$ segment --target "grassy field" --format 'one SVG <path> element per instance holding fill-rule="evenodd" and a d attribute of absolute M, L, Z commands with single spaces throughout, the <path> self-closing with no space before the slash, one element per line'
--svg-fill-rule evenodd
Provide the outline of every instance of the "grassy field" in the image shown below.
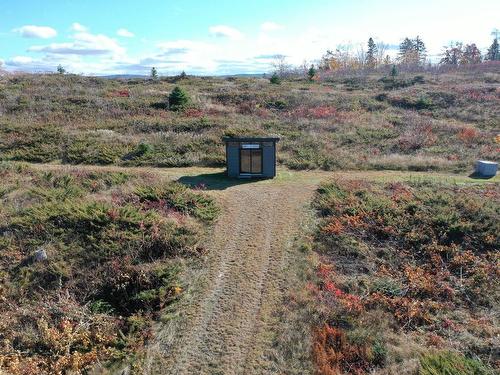
<path fill-rule="evenodd" d="M 393 79 L 377 75 L 284 80 L 279 86 L 259 78 L 173 78 L 116 80 L 68 75 L 13 75 L 0 77 L 0 370 L 17 375 L 127 371 L 135 374 L 192 371 L 309 374 L 489 374 L 500 367 L 498 348 L 499 178 L 481 179 L 471 176 L 474 160 L 499 158 L 500 76 L 497 71 L 469 71 L 445 74 L 401 74 Z M 225 178 L 222 135 L 280 135 L 278 176 L 272 180 L 236 180 Z M 167 96 L 176 85 L 184 88 L 192 99 L 184 111 L 168 110 Z"/>
<path fill-rule="evenodd" d="M 267 79 L 249 78 L 164 78 L 156 80 L 115 80 L 67 75 L 24 75 L 0 77 L 0 159 L 39 162 L 55 161 L 72 164 L 110 164 L 132 166 L 184 167 L 189 166 L 223 166 L 224 160 L 221 135 L 242 134 L 275 134 L 282 137 L 279 147 L 279 162 L 292 169 L 353 170 L 429 170 L 470 172 L 476 158 L 495 159 L 499 152 L 498 131 L 500 112 L 500 76 L 492 65 L 491 71 L 469 71 L 445 74 L 402 74 L 393 79 L 377 75 L 341 78 L 321 76 L 311 82 L 304 79 L 285 81 L 279 85 L 272 85 Z M 183 112 L 168 111 L 167 99 L 169 92 L 177 85 L 185 89 L 191 98 L 191 105 Z"/>

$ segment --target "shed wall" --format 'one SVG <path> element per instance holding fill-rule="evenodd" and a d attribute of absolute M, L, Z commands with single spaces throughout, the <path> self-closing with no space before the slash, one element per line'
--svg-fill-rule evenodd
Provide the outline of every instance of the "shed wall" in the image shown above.
<path fill-rule="evenodd" d="M 231 142 L 226 145 L 227 165 L 227 172 L 229 177 L 238 177 L 239 173 L 239 143 L 233 142 Z"/>
<path fill-rule="evenodd" d="M 275 175 L 275 148 L 273 143 L 269 143 L 271 144 L 269 145 L 264 144 L 262 148 L 263 156 L 263 176 L 266 177 L 274 177 Z"/>
<path fill-rule="evenodd" d="M 262 142 L 261 144 L 263 164 L 262 172 L 261 176 L 271 178 L 276 176 L 276 159 L 275 142 Z M 240 150 L 241 142 L 226 142 L 227 175 L 230 177 L 240 177 Z M 242 143 L 248 143 L 247 141 Z"/>

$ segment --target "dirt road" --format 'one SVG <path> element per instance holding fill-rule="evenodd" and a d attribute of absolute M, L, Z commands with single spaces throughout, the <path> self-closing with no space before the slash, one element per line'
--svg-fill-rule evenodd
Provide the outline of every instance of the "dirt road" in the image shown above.
<path fill-rule="evenodd" d="M 180 335 L 173 333 L 168 325 L 161 329 L 153 346 L 147 368 L 149 373 L 178 374 L 249 374 L 270 373 L 272 365 L 269 356 L 272 340 L 271 329 L 273 312 L 281 301 L 286 285 L 286 269 L 288 252 L 300 227 L 301 216 L 313 193 L 315 184 L 309 183 L 264 183 L 238 184 L 217 193 L 224 207 L 221 217 L 214 229 L 208 248 L 208 255 L 204 289 L 199 299 L 190 308 Z"/>

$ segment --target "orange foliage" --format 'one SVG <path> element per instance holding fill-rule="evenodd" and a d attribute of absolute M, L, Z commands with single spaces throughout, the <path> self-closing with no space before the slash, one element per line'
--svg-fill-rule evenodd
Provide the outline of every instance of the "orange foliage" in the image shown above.
<path fill-rule="evenodd" d="M 367 347 L 360 345 L 350 344 L 347 340 L 344 332 L 338 328 L 330 327 L 327 323 L 321 328 L 314 331 L 313 351 L 313 355 L 317 368 L 317 374 L 326 375 L 339 375 L 345 372 L 352 374 L 366 374 L 370 366 L 369 361 L 366 359 L 370 357 L 370 351 Z"/>
<path fill-rule="evenodd" d="M 469 127 L 464 127 L 466 128 L 462 128 L 458 134 L 458 138 L 464 142 L 466 143 L 470 143 L 476 140 L 478 136 L 478 133 L 476 129 Z"/>
<path fill-rule="evenodd" d="M 414 325 L 432 324 L 432 317 L 435 311 L 444 307 L 440 303 L 430 300 L 426 300 L 424 301 L 407 297 L 389 297 L 379 293 L 373 293 L 370 297 L 370 302 L 382 305 L 392 312 L 394 316 L 403 327 L 409 329 L 413 328 Z"/>
<path fill-rule="evenodd" d="M 129 90 L 125 89 L 123 90 L 119 90 L 113 91 L 109 93 L 108 94 L 109 97 L 130 97 L 130 93 Z"/>
<path fill-rule="evenodd" d="M 365 225 L 364 219 L 365 213 L 359 213 L 361 214 L 351 215 L 346 214 L 339 217 L 332 217 L 328 223 L 328 224 L 323 227 L 322 230 L 324 233 L 338 235 L 345 231 L 346 228 L 352 229 L 361 227 Z"/>

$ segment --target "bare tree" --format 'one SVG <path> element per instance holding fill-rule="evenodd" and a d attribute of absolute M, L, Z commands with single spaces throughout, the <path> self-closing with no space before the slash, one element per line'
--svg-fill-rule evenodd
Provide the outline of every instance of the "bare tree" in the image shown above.
<path fill-rule="evenodd" d="M 379 65 L 382 65 L 388 56 L 386 53 L 388 49 L 388 44 L 385 43 L 381 41 L 378 41 L 377 44 L 377 61 Z M 386 65 L 390 64 L 390 58 L 389 56 L 389 61 Z"/>
<path fill-rule="evenodd" d="M 365 65 L 367 53 L 366 52 L 363 44 L 359 44 L 356 53 L 357 67 L 360 68 L 364 67 Z"/>
<path fill-rule="evenodd" d="M 286 78 L 290 76 L 292 72 L 292 66 L 287 62 L 286 57 L 285 55 L 275 55 L 275 60 L 272 64 L 275 73 L 281 78 Z"/>

